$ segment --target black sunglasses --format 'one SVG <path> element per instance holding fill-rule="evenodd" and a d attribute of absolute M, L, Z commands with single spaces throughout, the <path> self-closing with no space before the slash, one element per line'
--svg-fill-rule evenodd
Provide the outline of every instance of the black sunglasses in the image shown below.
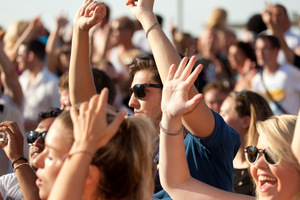
<path fill-rule="evenodd" d="M 47 135 L 47 131 L 43 132 L 44 133 L 39 133 L 34 131 L 30 131 L 26 133 L 27 138 L 27 142 L 30 146 L 31 145 L 40 137 L 41 137 L 43 143 L 44 143 L 46 135 Z"/>
<path fill-rule="evenodd" d="M 246 158 L 249 163 L 251 164 L 255 164 L 258 159 L 259 155 L 259 154 L 263 154 L 264 159 L 266 163 L 271 165 L 275 165 L 279 164 L 279 160 L 274 160 L 274 159 L 270 154 L 270 148 L 267 148 L 263 150 L 261 149 L 259 149 L 255 146 L 248 146 L 245 150 L 244 148 Z"/>
<path fill-rule="evenodd" d="M 135 85 L 131 88 L 129 88 L 129 93 L 131 97 L 132 93 L 134 93 L 134 94 L 137 99 L 141 99 L 145 97 L 146 95 L 146 90 L 145 92 L 146 87 L 162 88 L 164 86 L 161 84 L 149 84 L 143 83 L 145 84 L 137 84 Z"/>

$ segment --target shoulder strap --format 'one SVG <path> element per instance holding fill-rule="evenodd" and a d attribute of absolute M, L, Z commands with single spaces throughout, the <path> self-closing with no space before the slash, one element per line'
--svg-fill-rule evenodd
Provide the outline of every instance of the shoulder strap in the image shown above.
<path fill-rule="evenodd" d="M 262 82 L 266 92 L 268 96 L 275 104 L 281 111 L 283 114 L 288 114 L 288 113 L 278 102 L 274 100 L 272 96 L 269 92 L 264 81 L 263 76 L 263 71 L 260 72 Z"/>

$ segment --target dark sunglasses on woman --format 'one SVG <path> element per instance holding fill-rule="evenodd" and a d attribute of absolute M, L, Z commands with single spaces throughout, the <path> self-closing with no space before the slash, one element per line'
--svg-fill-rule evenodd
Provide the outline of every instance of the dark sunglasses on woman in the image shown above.
<path fill-rule="evenodd" d="M 244 148 L 246 158 L 249 163 L 251 164 L 255 164 L 259 157 L 259 154 L 263 154 L 264 159 L 267 164 L 273 165 L 277 165 L 279 162 L 279 160 L 274 159 L 274 156 L 271 156 L 270 153 L 271 152 L 270 148 L 263 149 L 259 149 L 255 146 L 248 146 L 245 150 Z"/>

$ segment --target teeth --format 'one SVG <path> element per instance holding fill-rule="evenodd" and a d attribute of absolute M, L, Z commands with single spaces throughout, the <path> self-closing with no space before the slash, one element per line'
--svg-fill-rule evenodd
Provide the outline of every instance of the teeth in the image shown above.
<path fill-rule="evenodd" d="M 258 180 L 259 178 L 259 181 L 276 181 L 276 179 L 271 177 L 265 176 L 259 176 Z"/>

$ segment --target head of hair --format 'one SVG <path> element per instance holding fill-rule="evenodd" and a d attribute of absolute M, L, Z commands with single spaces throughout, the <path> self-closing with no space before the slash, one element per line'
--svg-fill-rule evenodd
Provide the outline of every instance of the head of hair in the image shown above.
<path fill-rule="evenodd" d="M 256 14 L 252 16 L 251 16 L 248 21 L 246 25 L 246 28 L 250 31 L 254 32 L 256 35 L 267 29 L 267 28 L 264 22 L 263 22 L 261 14 Z"/>
<path fill-rule="evenodd" d="M 223 93 L 228 94 L 229 92 L 228 93 L 228 88 L 225 87 L 222 83 L 223 82 L 217 81 L 212 81 L 214 82 L 209 82 L 206 84 L 205 85 L 202 90 L 203 96 L 205 96 L 205 94 L 209 91 L 213 89 Z"/>
<path fill-rule="evenodd" d="M 27 52 L 33 52 L 37 59 L 40 59 L 38 60 L 43 61 L 45 57 L 46 53 L 45 50 L 45 46 L 42 42 L 37 39 L 33 39 L 26 41 L 22 43 L 26 48 Z"/>
<path fill-rule="evenodd" d="M 5 47 L 9 49 L 13 47 L 19 38 L 25 30 L 29 24 L 29 21 L 24 21 L 20 20 L 22 21 L 16 21 L 9 26 L 3 39 L 4 41 Z"/>
<path fill-rule="evenodd" d="M 139 71 L 146 70 L 150 71 L 152 76 L 153 80 L 159 84 L 162 84 L 162 82 L 160 78 L 156 64 L 154 58 L 152 54 L 149 54 L 145 56 L 138 57 L 134 60 L 130 66 L 129 72 L 130 70 L 130 74 L 132 77 Z"/>
<path fill-rule="evenodd" d="M 121 17 L 117 19 L 116 19 L 120 24 L 120 29 L 125 29 L 129 30 L 133 33 L 135 30 L 135 28 L 133 20 L 132 21 L 129 17 L 125 16 L 123 16 Z"/>
<path fill-rule="evenodd" d="M 225 9 L 221 8 L 218 8 L 214 9 L 206 23 L 206 27 L 209 28 L 221 28 L 221 29 L 225 27 L 227 18 L 227 13 Z"/>
<path fill-rule="evenodd" d="M 92 71 L 94 83 L 96 90 L 97 94 L 101 94 L 100 93 L 104 87 L 108 88 L 109 92 L 108 99 L 108 103 L 112 105 L 114 102 L 116 95 L 116 88 L 113 82 L 109 76 L 102 70 L 96 68 L 92 68 Z"/>
<path fill-rule="evenodd" d="M 265 41 L 268 41 L 273 49 L 275 48 L 280 49 L 280 43 L 277 37 L 271 35 L 259 34 L 256 40 L 261 39 Z"/>
<path fill-rule="evenodd" d="M 276 4 L 273 6 L 281 9 L 284 11 L 284 15 L 285 13 L 287 17 L 288 15 L 288 13 L 286 7 L 281 4 Z"/>
<path fill-rule="evenodd" d="M 265 139 L 271 149 L 272 155 L 277 157 L 277 159 L 285 161 L 291 163 L 300 171 L 300 166 L 293 154 L 291 149 L 291 145 L 293 137 L 295 127 L 297 119 L 297 116 L 291 115 L 283 115 L 279 116 L 273 116 L 269 119 L 262 122 L 257 122 L 257 129 L 259 136 Z"/>
<path fill-rule="evenodd" d="M 69 72 L 67 71 L 65 72 L 60 76 L 58 86 L 59 84 L 59 91 L 68 90 L 69 90 Z"/>
<path fill-rule="evenodd" d="M 153 165 L 153 154 L 152 143 L 155 129 L 151 122 L 144 117 L 136 116 L 130 116 L 122 122 L 117 133 L 105 147 L 99 149 L 95 155 L 92 164 L 98 167 L 101 173 L 101 177 L 97 185 L 96 195 L 100 196 L 104 199 L 134 199 L 132 200 L 146 199 L 150 198 L 153 188 L 153 173 L 152 169 Z M 107 115 L 109 124 L 112 119 L 112 116 Z"/>
<path fill-rule="evenodd" d="M 55 118 L 59 116 L 62 112 L 62 111 L 64 111 L 59 108 L 49 108 L 48 110 L 44 112 L 40 112 L 38 115 L 38 119 L 37 122 L 39 123 L 44 120 L 48 118 Z"/>
<path fill-rule="evenodd" d="M 252 61 L 257 62 L 256 57 L 256 55 L 254 49 L 250 43 L 241 41 L 238 41 L 234 43 L 229 46 L 236 46 L 239 50 L 240 51 L 248 58 Z"/>
<path fill-rule="evenodd" d="M 250 120 L 247 137 L 247 144 L 250 145 L 254 142 L 252 141 L 257 141 L 258 135 L 257 136 L 256 126 L 256 122 L 265 120 L 274 115 L 267 101 L 260 95 L 254 92 L 248 91 L 243 91 L 239 93 L 235 92 L 231 92 L 228 96 L 234 99 L 236 103 L 235 109 L 239 117 L 241 117 L 250 116 Z"/>

